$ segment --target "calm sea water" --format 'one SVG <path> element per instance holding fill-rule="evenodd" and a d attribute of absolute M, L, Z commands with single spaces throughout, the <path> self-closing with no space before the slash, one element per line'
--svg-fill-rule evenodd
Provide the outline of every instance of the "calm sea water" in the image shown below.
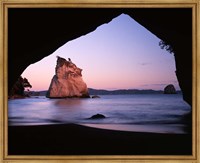
<path fill-rule="evenodd" d="M 35 125 L 67 123 L 73 123 L 80 124 L 88 126 L 118 130 L 135 131 L 157 132 L 164 133 L 185 133 L 185 125 L 183 120 L 183 116 L 187 114 L 191 109 L 189 105 L 182 100 L 182 95 L 180 94 L 171 95 L 159 94 L 139 94 L 135 95 L 102 95 L 101 98 L 91 99 L 49 99 L 43 96 L 38 97 L 34 97 L 23 99 L 8 100 L 8 109 L 9 125 Z M 87 119 L 94 115 L 100 113 L 106 116 L 106 119 Z"/>

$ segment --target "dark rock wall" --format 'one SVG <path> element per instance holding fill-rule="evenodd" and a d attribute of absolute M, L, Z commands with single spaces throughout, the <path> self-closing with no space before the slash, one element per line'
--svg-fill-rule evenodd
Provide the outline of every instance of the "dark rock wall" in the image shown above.
<path fill-rule="evenodd" d="M 15 98 L 24 97 L 26 96 L 24 92 L 25 88 L 32 88 L 32 86 L 29 82 L 28 79 L 24 78 L 23 78 L 20 76 L 15 83 L 11 89 L 9 96 L 9 98 Z"/>
<path fill-rule="evenodd" d="M 19 9 L 10 8 L 8 14 L 8 26 L 9 24 L 8 33 L 9 31 L 8 40 L 8 89 L 11 90 L 11 88 L 15 82 L 27 66 L 38 61 L 54 52 L 58 48 L 67 42 L 93 31 L 100 25 L 107 23 L 122 13 L 128 14 L 138 22 L 162 40 L 172 45 L 175 54 L 176 68 L 176 72 L 179 84 L 183 92 L 184 100 L 191 105 L 192 93 L 192 18 L 192 8 L 174 9 L 143 9 L 145 8 L 137 9 L 59 9 Z"/>

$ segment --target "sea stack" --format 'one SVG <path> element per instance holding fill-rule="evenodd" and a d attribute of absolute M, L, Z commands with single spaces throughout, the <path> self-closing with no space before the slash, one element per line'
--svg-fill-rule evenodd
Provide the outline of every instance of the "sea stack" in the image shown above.
<path fill-rule="evenodd" d="M 168 85 L 164 88 L 164 94 L 176 94 L 177 93 L 175 88 L 174 85 L 170 84 Z"/>
<path fill-rule="evenodd" d="M 51 83 L 47 92 L 46 97 L 51 98 L 67 98 L 76 97 L 85 98 L 90 97 L 86 83 L 83 81 L 82 76 L 82 69 L 78 68 L 74 63 L 73 64 L 70 58 L 67 60 L 58 56 L 57 57 L 57 64 L 55 70 L 55 74 L 52 79 L 51 82 Z"/>

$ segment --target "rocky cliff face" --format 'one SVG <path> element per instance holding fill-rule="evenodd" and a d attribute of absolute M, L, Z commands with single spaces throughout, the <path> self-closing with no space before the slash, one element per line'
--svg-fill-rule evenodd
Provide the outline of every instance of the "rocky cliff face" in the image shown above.
<path fill-rule="evenodd" d="M 175 88 L 174 85 L 170 84 L 168 85 L 164 88 L 164 94 L 176 94 L 177 93 Z"/>
<path fill-rule="evenodd" d="M 28 79 L 24 78 L 21 77 L 23 76 L 20 76 L 14 85 L 9 93 L 9 98 L 15 99 L 13 98 L 19 98 L 28 97 L 28 95 L 24 93 L 25 88 L 32 88 L 32 86 L 29 82 Z"/>
<path fill-rule="evenodd" d="M 46 97 L 51 98 L 56 98 L 75 97 L 89 97 L 88 89 L 86 83 L 83 81 L 82 76 L 82 69 L 78 68 L 75 64 L 70 61 L 72 60 L 67 61 L 67 60 L 58 56 L 57 59 L 57 64 L 55 69 L 55 73 L 56 73 L 52 79 L 49 89 L 47 93 Z"/>

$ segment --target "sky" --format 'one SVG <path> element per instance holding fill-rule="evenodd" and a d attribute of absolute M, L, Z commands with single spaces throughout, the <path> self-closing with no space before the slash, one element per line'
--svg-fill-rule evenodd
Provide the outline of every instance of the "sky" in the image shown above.
<path fill-rule="evenodd" d="M 53 53 L 38 62 L 27 67 L 22 74 L 22 77 L 26 77 L 32 85 L 31 91 L 48 90 L 51 80 L 55 73 L 56 59 L 57 61 L 56 55 L 67 59 L 71 58 L 72 62 L 76 64 L 76 66 L 82 69 L 83 80 L 87 83 L 88 88 L 113 90 L 118 89 L 146 89 L 163 90 L 166 85 L 173 84 L 176 89 L 180 90 L 175 73 L 175 64 L 174 55 L 160 48 L 159 43 L 160 39 L 153 34 L 130 17 L 128 15 L 122 14 L 107 24 L 104 24 L 100 26 L 94 31 L 71 41 L 67 42 Z"/>

